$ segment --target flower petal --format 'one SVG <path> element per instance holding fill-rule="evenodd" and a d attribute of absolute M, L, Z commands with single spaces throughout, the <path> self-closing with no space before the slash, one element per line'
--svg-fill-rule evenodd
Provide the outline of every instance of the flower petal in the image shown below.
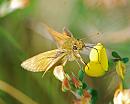
<path fill-rule="evenodd" d="M 91 49 L 89 57 L 90 59 L 90 61 L 95 62 L 99 62 L 100 60 L 100 52 L 103 47 L 99 42 L 96 46 L 93 46 L 95 47 Z"/>
<path fill-rule="evenodd" d="M 116 71 L 120 78 L 121 77 L 123 80 L 124 78 L 124 77 L 126 70 L 125 64 L 121 61 L 118 61 L 116 64 Z"/>
<path fill-rule="evenodd" d="M 105 70 L 103 70 L 101 64 L 100 63 L 90 62 L 86 65 L 85 70 L 85 71 L 88 76 L 95 77 L 103 76 L 105 74 Z"/>
<path fill-rule="evenodd" d="M 99 63 L 102 65 L 103 70 L 107 71 L 108 69 L 108 60 L 106 52 L 106 50 L 102 44 L 100 43 L 99 42 L 96 46 L 95 45 L 93 49 L 92 47 L 92 50 L 90 52 L 90 62 L 94 62 Z"/>
<path fill-rule="evenodd" d="M 64 75 L 63 66 L 61 64 L 60 66 L 56 66 L 54 69 L 53 73 L 56 78 L 61 81 L 65 80 L 64 79 Z"/>
<path fill-rule="evenodd" d="M 108 71 L 108 60 L 106 52 L 106 49 L 104 48 L 100 51 L 102 51 L 100 54 L 100 62 L 102 66 L 105 71 Z"/>
<path fill-rule="evenodd" d="M 130 104 L 130 89 L 122 89 L 124 90 L 117 89 L 115 93 L 113 101 L 114 101 L 114 104 Z"/>

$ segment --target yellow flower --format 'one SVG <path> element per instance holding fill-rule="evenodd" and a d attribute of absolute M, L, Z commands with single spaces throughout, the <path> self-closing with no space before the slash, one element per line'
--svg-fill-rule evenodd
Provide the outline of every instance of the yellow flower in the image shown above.
<path fill-rule="evenodd" d="M 124 77 L 126 70 L 125 64 L 121 61 L 118 61 L 116 64 L 116 71 L 119 76 L 120 77 L 122 77 L 120 78 L 124 80 Z"/>
<path fill-rule="evenodd" d="M 108 69 L 108 58 L 107 57 L 106 50 L 102 44 L 100 43 L 99 43 L 91 49 L 89 57 L 90 58 L 90 62 L 86 65 L 85 70 L 86 74 L 92 77 L 97 77 L 101 76 L 105 74 L 105 71 L 109 70 Z"/>

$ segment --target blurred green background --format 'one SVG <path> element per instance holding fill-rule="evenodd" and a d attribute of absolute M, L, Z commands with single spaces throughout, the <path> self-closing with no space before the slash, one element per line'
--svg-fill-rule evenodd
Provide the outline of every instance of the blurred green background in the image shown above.
<path fill-rule="evenodd" d="M 116 50 L 121 56 L 126 57 L 124 56 L 130 57 L 130 1 L 124 0 L 110 0 L 112 2 L 108 2 L 109 0 L 47 0 L 29 0 L 28 5 L 23 8 L 18 9 L 8 13 L 0 17 L 0 79 L 8 83 L 22 92 L 31 98 L 35 101 L 40 104 L 71 104 L 74 98 L 72 94 L 68 93 L 63 93 L 61 90 L 61 83 L 53 76 L 52 70 L 46 73 L 46 74 L 42 79 L 42 73 L 37 73 L 29 72 L 21 68 L 20 63 L 28 58 L 41 52 L 47 51 L 56 48 L 56 46 L 52 40 L 48 39 L 48 35 L 42 31 L 42 27 L 38 27 L 41 23 L 45 23 L 52 27 L 57 31 L 62 32 L 62 27 L 67 27 L 73 33 L 74 37 L 79 38 L 86 38 L 84 42 L 91 43 L 104 42 L 108 52 L 109 58 L 111 58 L 111 51 Z M 105 76 L 97 79 L 87 77 L 86 80 L 89 84 L 91 86 L 97 90 L 99 94 L 97 104 L 109 104 L 112 100 L 113 94 L 115 90 L 117 82 L 117 75 L 115 74 L 109 73 Z M 4 104 L 21 104 L 16 99 L 4 92 L 0 90 L 0 101 Z M 69 74 L 73 71 L 77 74 L 78 66 L 73 62 L 67 63 L 66 70 Z M 127 68 L 127 72 L 125 78 L 125 87 L 130 89 L 130 64 L 128 61 Z M 0 10 L 2 7 L 3 3 L 10 2 L 14 0 L 0 0 Z M 95 35 L 97 32 L 101 33 L 100 36 Z M 15 0 L 13 1 L 19 1 Z"/>

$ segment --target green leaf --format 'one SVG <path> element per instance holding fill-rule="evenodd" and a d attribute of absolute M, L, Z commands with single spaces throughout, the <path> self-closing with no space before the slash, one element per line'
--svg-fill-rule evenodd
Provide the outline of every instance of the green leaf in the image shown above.
<path fill-rule="evenodd" d="M 112 56 L 116 58 L 121 58 L 117 52 L 113 51 L 112 52 Z"/>
<path fill-rule="evenodd" d="M 80 71 L 79 69 L 78 76 L 80 81 L 82 81 L 84 77 L 84 73 L 82 69 Z"/>
<path fill-rule="evenodd" d="M 127 63 L 129 60 L 129 58 L 127 57 L 123 58 L 120 60 L 123 61 L 125 63 Z"/>
<path fill-rule="evenodd" d="M 88 92 L 92 95 L 91 104 L 96 104 L 97 98 L 98 96 L 97 91 L 91 88 L 87 90 L 89 91 Z"/>
<path fill-rule="evenodd" d="M 87 84 L 83 82 L 83 89 L 85 89 L 89 86 Z"/>
<path fill-rule="evenodd" d="M 84 95 L 83 94 L 83 90 L 81 89 L 79 89 L 75 92 L 80 96 Z"/>

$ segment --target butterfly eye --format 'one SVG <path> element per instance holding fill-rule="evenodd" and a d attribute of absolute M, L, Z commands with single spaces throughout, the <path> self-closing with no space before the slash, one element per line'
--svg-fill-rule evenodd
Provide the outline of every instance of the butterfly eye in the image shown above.
<path fill-rule="evenodd" d="M 75 44 L 73 47 L 73 50 L 77 50 L 77 46 Z"/>

